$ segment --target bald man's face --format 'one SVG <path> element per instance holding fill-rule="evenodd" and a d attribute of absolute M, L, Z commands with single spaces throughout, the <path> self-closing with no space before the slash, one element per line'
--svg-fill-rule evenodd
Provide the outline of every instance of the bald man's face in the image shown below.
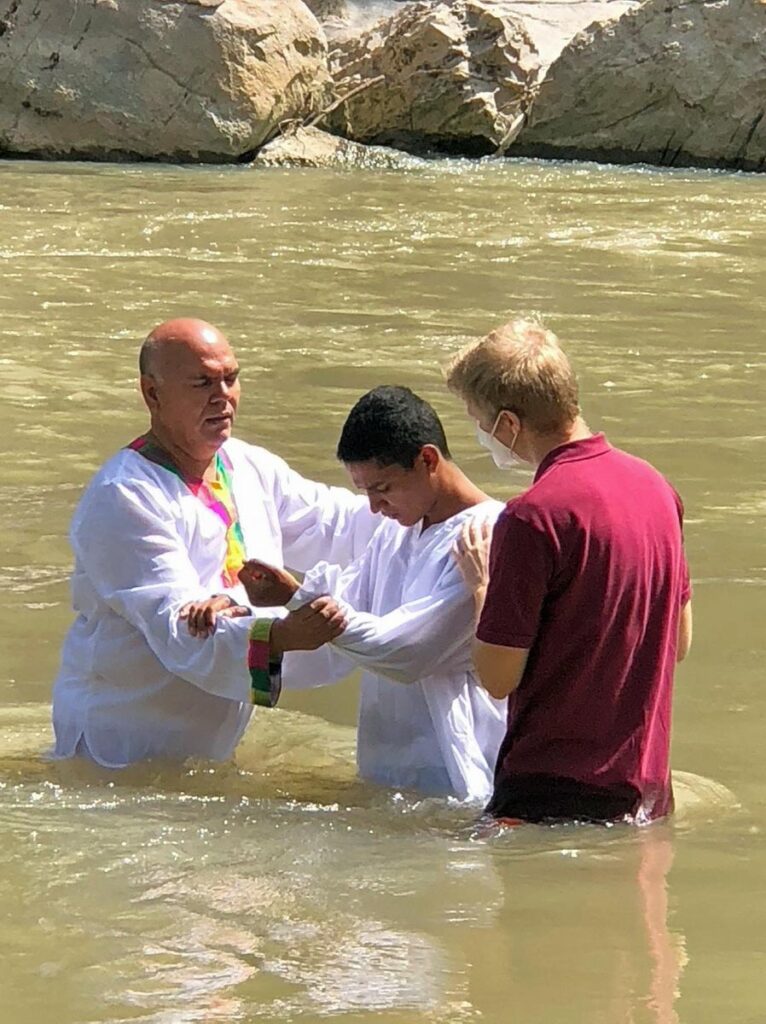
<path fill-rule="evenodd" d="M 142 392 L 152 415 L 153 427 L 189 455 L 201 459 L 208 458 L 230 437 L 240 395 L 239 369 L 235 356 L 223 335 L 211 333 L 186 341 L 166 341 L 157 345 L 151 356 L 150 373 L 141 377 Z"/>

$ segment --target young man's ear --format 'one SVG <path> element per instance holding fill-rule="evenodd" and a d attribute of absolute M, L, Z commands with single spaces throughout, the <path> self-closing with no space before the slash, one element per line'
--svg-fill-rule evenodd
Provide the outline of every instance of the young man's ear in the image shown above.
<path fill-rule="evenodd" d="M 437 447 L 433 445 L 425 445 L 421 451 L 421 457 L 428 472 L 433 473 L 437 468 L 443 457 Z"/>

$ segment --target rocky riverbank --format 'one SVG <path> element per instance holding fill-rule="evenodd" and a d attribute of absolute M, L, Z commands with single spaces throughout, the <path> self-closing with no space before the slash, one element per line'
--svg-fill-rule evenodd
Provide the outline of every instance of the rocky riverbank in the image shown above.
<path fill-rule="evenodd" d="M 415 0 L 0 0 L 0 154 L 60 158 L 231 162 L 251 160 L 274 137 L 260 163 L 288 162 L 386 165 L 379 151 L 368 157 L 359 144 L 392 147 L 416 153 L 561 157 L 764 171 L 766 164 L 766 5 L 760 0 Z M 319 126 L 346 142 L 320 137 Z"/>

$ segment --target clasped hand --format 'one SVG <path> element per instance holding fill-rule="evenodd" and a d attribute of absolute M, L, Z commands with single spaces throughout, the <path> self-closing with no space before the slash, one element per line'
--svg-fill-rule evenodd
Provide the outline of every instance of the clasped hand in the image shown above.
<path fill-rule="evenodd" d="M 315 599 L 288 614 L 285 618 L 275 619 L 271 633 L 272 654 L 278 654 L 291 650 L 314 650 L 333 640 L 345 630 L 347 622 L 343 612 L 332 598 L 326 595 Z M 286 605 L 300 587 L 297 580 L 287 571 L 256 560 L 248 560 L 240 570 L 239 577 L 254 607 L 274 607 Z M 194 637 L 205 638 L 215 632 L 217 619 L 252 615 L 251 607 L 239 605 L 226 595 L 216 595 L 204 601 L 188 603 L 179 611 L 179 618 L 187 620 L 189 631 Z"/>
<path fill-rule="evenodd" d="M 299 583 L 287 570 L 276 567 L 255 559 L 251 559 L 245 562 L 239 573 L 239 581 L 243 584 L 251 604 L 256 607 L 275 607 L 287 605 L 299 588 Z"/>

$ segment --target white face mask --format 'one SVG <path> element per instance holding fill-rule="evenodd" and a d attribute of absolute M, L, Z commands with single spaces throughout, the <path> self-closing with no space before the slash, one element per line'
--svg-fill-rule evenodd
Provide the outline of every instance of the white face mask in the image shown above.
<path fill-rule="evenodd" d="M 476 428 L 476 433 L 479 444 L 489 451 L 496 466 L 500 469 L 507 470 L 524 463 L 512 451 L 518 437 L 518 431 L 515 435 L 510 449 L 496 438 L 494 434 L 502 414 L 501 410 L 496 419 L 491 432 L 486 432 L 477 421 Z"/>

